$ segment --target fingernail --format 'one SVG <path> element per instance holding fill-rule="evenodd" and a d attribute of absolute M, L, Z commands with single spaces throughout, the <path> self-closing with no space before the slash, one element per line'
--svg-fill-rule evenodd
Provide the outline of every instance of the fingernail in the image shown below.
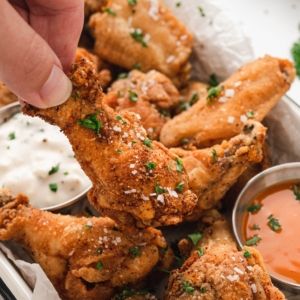
<path fill-rule="evenodd" d="M 54 65 L 51 72 L 49 77 L 41 89 L 39 95 L 40 93 L 41 100 L 45 105 L 47 107 L 51 107 L 59 105 L 63 103 L 70 97 L 72 90 L 72 83 L 62 70 L 58 66 Z"/>

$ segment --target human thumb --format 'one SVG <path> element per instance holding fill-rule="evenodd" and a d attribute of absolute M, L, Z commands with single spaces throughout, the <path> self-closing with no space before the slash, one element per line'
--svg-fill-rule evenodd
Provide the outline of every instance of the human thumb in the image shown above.
<path fill-rule="evenodd" d="M 39 36 L 14 9 L 7 1 L 1 1 L 1 9 L 0 46 L 0 78 L 10 90 L 23 100 L 39 108 L 44 108 L 58 105 L 67 100 L 71 93 L 72 89 L 72 85 L 70 81 L 63 71 L 61 64 L 56 55 L 44 39 Z"/>

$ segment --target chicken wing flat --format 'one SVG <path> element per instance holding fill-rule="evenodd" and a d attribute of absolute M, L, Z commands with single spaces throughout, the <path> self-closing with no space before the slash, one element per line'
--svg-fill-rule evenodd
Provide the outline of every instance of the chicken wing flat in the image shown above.
<path fill-rule="evenodd" d="M 253 121 L 247 121 L 244 126 L 242 132 L 228 141 L 223 141 L 221 145 L 216 145 L 211 148 L 201 149 L 190 151 L 183 150 L 179 148 L 169 149 L 182 158 L 185 167 L 189 178 L 189 183 L 191 191 L 195 193 L 198 197 L 197 205 L 192 214 L 187 217 L 187 220 L 194 221 L 198 219 L 204 211 L 213 207 L 225 194 L 228 190 L 238 179 L 241 174 L 252 164 L 260 162 L 263 158 L 262 151 L 266 133 L 266 129 L 261 123 Z"/>
<path fill-rule="evenodd" d="M 89 23 L 95 38 L 95 52 L 99 57 L 112 63 L 123 67 L 129 70 L 133 69 L 134 65 L 138 64 L 144 73 L 153 69 L 160 71 L 171 79 L 180 86 L 182 82 L 186 82 L 189 77 L 190 65 L 187 60 L 191 52 L 192 40 L 192 34 L 187 29 L 171 12 L 160 0 L 148 1 L 137 1 L 131 5 L 128 1 L 120 0 L 107 0 L 102 8 L 103 12 L 92 15 Z"/>
<path fill-rule="evenodd" d="M 127 111 L 131 111 L 140 115 L 142 124 L 150 138 L 156 140 L 159 138 L 160 132 L 162 127 L 168 120 L 167 115 L 170 115 L 170 109 L 178 104 L 179 97 L 179 93 L 175 86 L 172 84 L 171 80 L 161 73 L 153 70 L 145 74 L 137 70 L 129 71 L 127 78 L 116 80 L 111 86 L 108 93 L 104 97 L 103 102 L 112 107 L 118 112 Z"/>
<path fill-rule="evenodd" d="M 242 67 L 228 79 L 215 88 L 210 89 L 205 98 L 201 99 L 187 111 L 182 113 L 166 123 L 161 132 L 160 140 L 166 147 L 174 147 L 180 145 L 181 139 L 189 139 L 189 142 L 199 148 L 208 147 L 224 139 L 228 139 L 238 134 L 241 130 L 246 120 L 250 118 L 260 122 L 285 93 L 289 88 L 295 77 L 295 70 L 292 63 L 287 60 L 266 56 Z"/>
<path fill-rule="evenodd" d="M 188 188 L 188 178 L 182 165 L 182 161 L 160 144 L 147 138 L 146 132 L 139 122 L 139 116 L 134 113 L 128 112 L 118 113 L 106 105 L 102 103 L 102 95 L 97 73 L 90 62 L 83 61 L 73 65 L 70 76 L 74 89 L 71 97 L 63 104 L 53 108 L 39 109 L 27 104 L 23 109 L 24 113 L 31 116 L 38 116 L 51 124 L 58 125 L 68 138 L 73 148 L 74 153 L 82 168 L 93 183 L 93 189 L 89 193 L 89 199 L 93 206 L 103 214 L 109 216 L 121 224 L 130 224 L 135 220 L 139 227 L 148 226 L 158 226 L 178 223 L 191 213 L 197 201 L 197 197 Z M 184 184 L 183 188 L 177 188 L 180 183 Z"/>
<path fill-rule="evenodd" d="M 21 194 L 14 198 L 8 189 L 0 189 L 0 240 L 14 240 L 22 246 L 42 268 L 58 292 L 62 299 L 85 300 L 99 299 L 100 294 L 102 300 L 111 299 L 119 289 L 125 286 L 133 287 L 141 282 L 164 258 L 163 250 L 167 244 L 160 231 L 150 227 L 143 230 L 128 226 L 121 227 L 109 218 L 97 217 L 88 218 L 63 215 L 42 211 L 29 205 L 29 201 L 27 197 Z M 169 268 L 173 260 L 168 259 L 167 264 Z"/>
<path fill-rule="evenodd" d="M 172 271 L 164 300 L 182 299 L 225 300 L 238 300 L 242 299 L 265 300 L 282 300 L 286 298 L 272 283 L 263 263 L 262 257 L 258 251 L 253 248 L 245 246 L 242 251 L 238 251 L 231 231 L 228 223 L 219 215 L 217 211 L 209 211 L 208 216 L 204 216 L 206 223 L 210 222 L 208 228 L 204 229 L 202 237 L 195 247 L 193 247 L 190 257 L 186 260 L 181 269 Z"/>
<path fill-rule="evenodd" d="M 10 91 L 5 85 L 5 84 L 0 81 L 0 108 L 4 106 L 17 101 L 18 100 L 17 96 Z"/>

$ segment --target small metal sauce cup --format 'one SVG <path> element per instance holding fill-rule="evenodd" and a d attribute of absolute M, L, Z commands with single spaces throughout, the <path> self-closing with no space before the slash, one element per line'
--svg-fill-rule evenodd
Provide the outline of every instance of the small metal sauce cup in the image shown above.
<path fill-rule="evenodd" d="M 52 206 L 44 207 L 40 207 L 41 210 L 56 211 L 69 206 L 73 204 L 86 196 L 88 191 L 91 189 L 92 185 L 91 185 L 74 197 L 61 202 L 61 203 Z M 1 108 L 0 109 L 0 125 L 5 122 L 9 119 L 15 114 L 21 112 L 21 106 L 17 103 L 12 103 L 8 105 Z M 22 192 L 26 195 L 26 190 Z"/>
<path fill-rule="evenodd" d="M 244 215 L 247 211 L 247 207 L 249 206 L 249 202 L 259 193 L 268 187 L 279 183 L 288 181 L 293 180 L 300 180 L 300 162 L 296 162 L 292 163 L 288 163 L 275 166 L 264 171 L 260 173 L 251 179 L 246 185 L 238 197 L 233 210 L 232 217 L 232 221 L 234 234 L 240 248 L 242 249 L 245 242 L 243 236 L 242 227 L 242 223 Z M 277 286 L 281 287 L 286 290 L 299 292 L 300 288 L 300 284 L 293 283 L 281 278 L 276 275 L 269 273 L 270 276 Z"/>

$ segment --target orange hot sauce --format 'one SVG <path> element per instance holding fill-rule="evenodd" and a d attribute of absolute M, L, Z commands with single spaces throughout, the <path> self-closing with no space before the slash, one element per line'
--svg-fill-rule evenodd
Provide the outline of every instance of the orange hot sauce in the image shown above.
<path fill-rule="evenodd" d="M 260 251 L 268 272 L 277 277 L 296 283 L 300 284 L 300 179 L 297 181 L 290 181 L 277 184 L 269 187 L 253 198 L 248 207 L 248 210 L 257 210 L 253 212 L 246 211 L 243 220 L 243 235 L 245 242 L 256 236 L 261 239 L 255 245 L 251 245 Z"/>

